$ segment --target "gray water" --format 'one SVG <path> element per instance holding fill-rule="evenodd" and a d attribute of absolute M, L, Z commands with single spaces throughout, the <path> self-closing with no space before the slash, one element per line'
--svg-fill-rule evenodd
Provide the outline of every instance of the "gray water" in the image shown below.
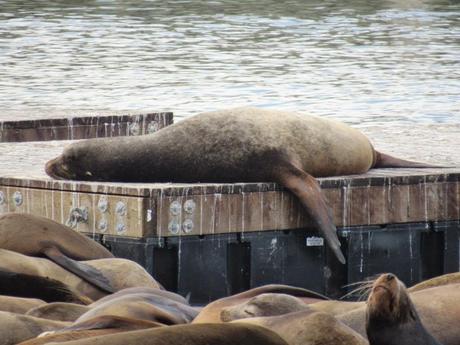
<path fill-rule="evenodd" d="M 18 113 L 33 114 L 37 110 L 90 111 L 104 110 L 155 111 L 173 111 L 178 118 L 209 110 L 242 105 L 288 109 L 337 118 L 352 124 L 371 125 L 391 122 L 401 124 L 460 123 L 460 1 L 423 1 L 404 0 L 398 1 L 334 1 L 320 0 L 308 1 L 252 0 L 196 1 L 67 1 L 0 1 L 0 119 L 15 117 Z"/>

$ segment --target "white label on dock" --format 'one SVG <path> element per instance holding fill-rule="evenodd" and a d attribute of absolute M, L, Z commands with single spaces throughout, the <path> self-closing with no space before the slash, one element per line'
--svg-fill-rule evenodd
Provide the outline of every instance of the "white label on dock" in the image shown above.
<path fill-rule="evenodd" d="M 307 237 L 306 240 L 306 246 L 324 246 L 324 239 L 321 237 Z"/>

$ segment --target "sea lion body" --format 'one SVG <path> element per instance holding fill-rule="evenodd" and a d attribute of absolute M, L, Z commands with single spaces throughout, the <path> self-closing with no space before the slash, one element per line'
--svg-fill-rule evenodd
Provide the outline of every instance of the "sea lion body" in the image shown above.
<path fill-rule="evenodd" d="M 228 297 L 226 297 L 216 300 L 204 306 L 192 323 L 221 323 L 226 321 L 222 319 L 222 310 L 243 304 L 247 302 L 254 297 L 269 293 L 276 294 L 286 294 L 296 298 L 301 302 L 307 305 L 328 299 L 328 298 L 317 293 L 304 289 L 285 285 L 271 284 L 251 289 Z"/>
<path fill-rule="evenodd" d="M 42 300 L 34 298 L 26 298 L 0 295 L 0 311 L 10 312 L 20 314 L 26 314 L 30 310 L 40 306 L 46 305 L 46 302 Z"/>
<path fill-rule="evenodd" d="M 107 293 L 51 261 L 45 258 L 31 257 L 0 248 L 0 271 L 6 271 L 52 278 L 61 282 L 80 295 L 86 296 L 92 300 L 96 300 L 107 295 Z M 161 286 L 138 264 L 129 260 L 117 258 L 111 258 L 109 259 L 103 259 L 83 261 L 83 263 L 93 267 L 102 273 L 107 279 L 116 292 L 125 288 L 143 286 L 154 288 L 158 288 Z M 34 286 L 30 286 L 31 293 L 33 291 Z"/>
<path fill-rule="evenodd" d="M 255 324 L 266 328 L 276 333 L 280 336 L 290 345 L 320 344 L 323 345 L 368 345 L 367 341 L 359 334 L 339 321 L 331 315 L 320 312 L 300 311 L 276 316 L 248 318 L 235 321 L 231 323 L 244 323 Z"/>
<path fill-rule="evenodd" d="M 376 152 L 367 137 L 358 131 L 340 122 L 329 119 L 283 111 L 265 110 L 254 108 L 238 108 L 199 114 L 145 136 L 93 139 L 75 143 L 65 148 L 63 154 L 47 163 L 44 170 L 53 178 L 99 181 L 144 182 L 278 182 L 297 196 L 314 224 L 322 234 L 340 262 L 345 263 L 330 210 L 314 177 L 345 175 L 363 173 L 375 166 L 424 166 L 399 160 Z M 382 164 L 386 158 L 389 164 Z"/>
<path fill-rule="evenodd" d="M 275 333 L 257 325 L 243 324 L 204 324 L 180 325 L 119 333 L 115 334 L 94 337 L 66 342 L 65 345 L 124 345 L 128 344 L 145 345 L 231 345 L 288 345 L 284 340 Z"/>
<path fill-rule="evenodd" d="M 59 302 L 53 302 L 47 304 L 36 307 L 29 310 L 26 314 L 30 316 L 53 320 L 61 321 L 74 322 L 79 317 L 90 309 L 91 307 L 73 303 Z"/>
<path fill-rule="evenodd" d="M 370 345 L 441 345 L 427 330 L 423 324 L 414 305 L 411 300 L 404 284 L 393 274 L 382 274 L 374 283 L 370 294 L 367 301 L 367 309 L 366 330 Z"/>

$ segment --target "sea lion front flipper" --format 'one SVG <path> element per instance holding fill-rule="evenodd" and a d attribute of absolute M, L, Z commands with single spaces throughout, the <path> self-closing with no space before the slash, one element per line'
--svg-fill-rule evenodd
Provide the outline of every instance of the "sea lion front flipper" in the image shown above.
<path fill-rule="evenodd" d="M 101 272 L 95 268 L 82 262 L 77 261 L 70 258 L 63 254 L 58 248 L 53 246 L 46 248 L 42 253 L 51 260 L 81 278 L 106 292 L 112 293 L 115 292 L 113 288 L 110 284 L 107 278 L 103 276 Z"/>
<path fill-rule="evenodd" d="M 311 218 L 340 262 L 345 265 L 346 260 L 340 248 L 340 241 L 338 240 L 336 227 L 333 222 L 332 213 L 324 198 L 319 185 L 315 178 L 292 164 L 288 169 L 280 169 L 277 173 L 278 181 L 297 196 Z"/>

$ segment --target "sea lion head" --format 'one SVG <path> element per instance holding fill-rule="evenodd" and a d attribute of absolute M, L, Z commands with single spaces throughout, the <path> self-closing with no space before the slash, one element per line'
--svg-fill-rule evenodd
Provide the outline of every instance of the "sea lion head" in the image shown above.
<path fill-rule="evenodd" d="M 48 175 L 56 179 L 88 180 L 92 175 L 91 170 L 86 168 L 83 162 L 85 161 L 81 159 L 82 153 L 78 146 L 72 145 L 66 148 L 65 148 L 63 153 L 59 156 L 47 162 L 45 166 L 45 170 Z"/>
<path fill-rule="evenodd" d="M 285 294 L 275 293 L 264 293 L 252 298 L 251 299 L 240 304 L 228 307 L 222 309 L 221 314 L 221 321 L 228 322 L 235 320 L 255 317 L 280 315 L 303 310 L 310 308 L 296 297 Z"/>
<path fill-rule="evenodd" d="M 373 283 L 370 294 L 367 301 L 367 316 L 368 322 L 373 320 L 374 321 L 381 322 L 388 324 L 404 323 L 417 318 L 415 308 L 410 299 L 405 286 L 394 274 L 386 273 L 379 276 Z"/>

